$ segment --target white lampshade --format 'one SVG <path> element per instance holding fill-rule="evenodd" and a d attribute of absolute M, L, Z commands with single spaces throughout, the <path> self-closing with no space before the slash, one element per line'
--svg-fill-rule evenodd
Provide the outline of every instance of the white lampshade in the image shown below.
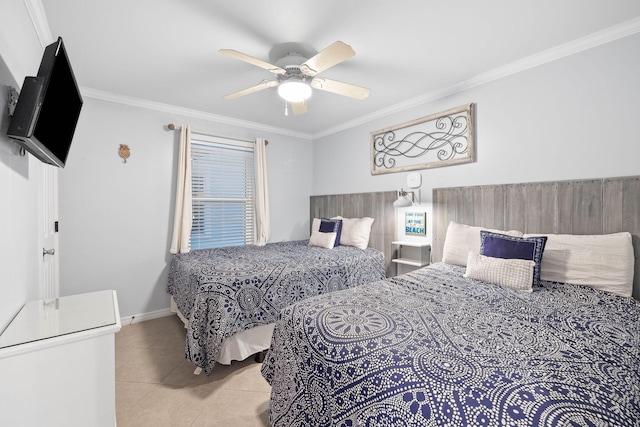
<path fill-rule="evenodd" d="M 397 200 L 393 202 L 393 207 L 407 207 L 412 206 L 413 202 L 412 201 L 409 197 L 405 196 L 400 196 Z"/>
<path fill-rule="evenodd" d="M 291 103 L 295 103 L 302 102 L 307 99 L 312 95 L 312 89 L 310 85 L 302 81 L 298 80 L 289 80 L 282 83 L 278 86 L 278 93 L 280 97 Z"/>
<path fill-rule="evenodd" d="M 393 202 L 393 207 L 408 207 L 413 205 L 414 199 L 413 201 L 414 193 L 412 192 L 405 192 L 402 188 L 398 193 L 399 197 Z M 409 194 L 411 194 L 411 197 L 409 197 Z"/>

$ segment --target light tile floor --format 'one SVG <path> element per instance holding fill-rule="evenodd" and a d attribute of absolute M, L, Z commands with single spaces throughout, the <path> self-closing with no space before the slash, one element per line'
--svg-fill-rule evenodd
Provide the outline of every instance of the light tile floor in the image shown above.
<path fill-rule="evenodd" d="M 270 387 L 260 373 L 260 365 L 251 357 L 241 362 L 233 362 L 230 366 L 216 365 L 211 375 L 193 375 L 194 366 L 184 358 L 185 336 L 186 332 L 181 321 L 175 316 L 169 316 L 124 326 L 115 336 L 116 360 L 116 411 L 118 427 L 171 426 L 249 426 L 253 427 L 268 426 L 268 414 Z"/>

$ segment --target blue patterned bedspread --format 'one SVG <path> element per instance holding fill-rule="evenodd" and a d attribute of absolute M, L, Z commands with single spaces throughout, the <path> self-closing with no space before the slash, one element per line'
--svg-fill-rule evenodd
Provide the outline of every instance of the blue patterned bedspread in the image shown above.
<path fill-rule="evenodd" d="M 250 246 L 199 250 L 173 256 L 168 277 L 168 293 L 172 295 L 181 313 L 189 320 L 186 349 L 186 357 L 210 374 L 224 339 L 246 329 L 275 322 L 281 309 L 288 305 L 312 296 L 353 287 L 385 278 L 384 256 L 382 252 L 371 248 L 363 250 L 348 246 L 340 246 L 330 249 L 308 246 L 308 240 L 298 241 L 274 243 L 260 247 Z"/>
<path fill-rule="evenodd" d="M 640 302 L 585 287 L 545 282 L 531 294 L 522 294 L 478 281 L 463 279 L 464 268 L 438 263 L 405 275 L 352 289 L 308 299 L 284 309 L 276 325 L 270 350 L 262 367 L 262 374 L 272 386 L 270 415 L 272 426 L 349 426 L 510 426 L 640 426 Z"/>

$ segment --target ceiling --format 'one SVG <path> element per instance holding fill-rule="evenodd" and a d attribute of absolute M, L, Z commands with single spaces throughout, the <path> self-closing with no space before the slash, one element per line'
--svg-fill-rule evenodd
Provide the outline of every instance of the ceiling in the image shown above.
<path fill-rule="evenodd" d="M 639 27 L 640 5 L 639 0 L 455 0 L 350 0 L 268 0 L 217 1 L 213 0 L 118 0 L 100 1 L 57 0 L 41 2 L 52 39 L 63 37 L 79 84 L 86 95 L 159 106 L 171 106 L 177 111 L 187 111 L 197 116 L 271 128 L 294 134 L 317 136 L 410 104 L 412 100 L 433 98 L 455 86 L 527 58 L 617 26 Z M 222 99 L 224 95 L 273 79 L 274 75 L 263 69 L 218 53 L 221 48 L 234 49 L 268 62 L 277 61 L 269 53 L 286 43 L 299 43 L 313 53 L 321 50 L 338 39 L 354 47 L 355 56 L 321 73 L 323 77 L 370 88 L 371 94 L 366 100 L 358 100 L 316 90 L 308 102 L 308 113 L 298 116 L 284 114 L 284 104 L 274 87 L 233 100 Z"/>

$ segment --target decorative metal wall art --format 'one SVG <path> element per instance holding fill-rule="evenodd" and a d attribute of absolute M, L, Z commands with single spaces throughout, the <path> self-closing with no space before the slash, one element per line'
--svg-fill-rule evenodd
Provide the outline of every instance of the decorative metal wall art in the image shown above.
<path fill-rule="evenodd" d="M 455 108 L 371 133 L 371 175 L 447 166 L 475 161 L 475 142 L 474 103 Z"/>

